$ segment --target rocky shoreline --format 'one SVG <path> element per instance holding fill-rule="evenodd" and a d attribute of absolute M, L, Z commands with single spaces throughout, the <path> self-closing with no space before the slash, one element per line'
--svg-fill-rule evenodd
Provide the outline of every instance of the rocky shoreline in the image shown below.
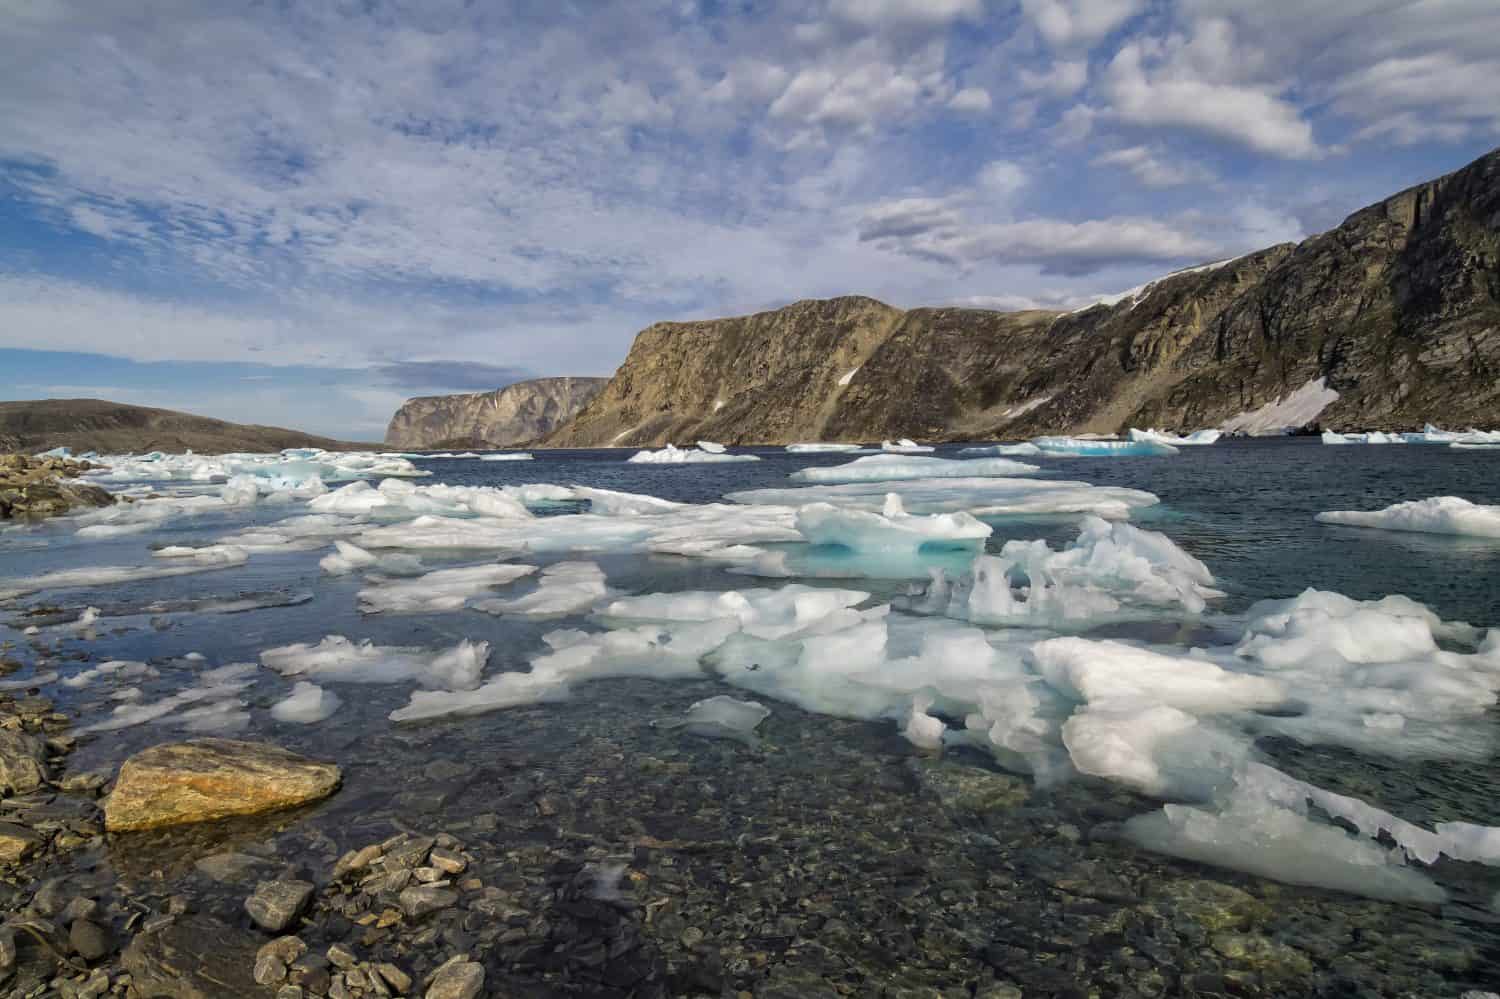
<path fill-rule="evenodd" d="M 75 480 L 84 473 L 99 466 L 89 462 L 56 457 L 10 453 L 0 455 L 0 520 L 52 516 L 80 507 L 98 508 L 114 504 L 116 499 L 113 494 L 100 487 Z"/>

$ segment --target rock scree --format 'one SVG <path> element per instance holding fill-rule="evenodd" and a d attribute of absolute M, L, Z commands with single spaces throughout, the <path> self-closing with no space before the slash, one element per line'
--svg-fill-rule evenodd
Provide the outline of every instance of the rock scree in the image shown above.
<path fill-rule="evenodd" d="M 335 764 L 313 761 L 271 744 L 223 739 L 200 739 L 153 746 L 131 757 L 121 767 L 116 784 L 105 803 L 105 829 L 111 832 L 141 830 L 278 810 L 325 798 L 340 786 L 342 772 Z"/>

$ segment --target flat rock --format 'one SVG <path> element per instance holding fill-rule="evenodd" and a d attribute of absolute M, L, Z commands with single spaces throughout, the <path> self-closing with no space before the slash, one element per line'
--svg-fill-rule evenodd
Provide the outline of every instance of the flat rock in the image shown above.
<path fill-rule="evenodd" d="M 46 781 L 45 756 L 45 746 L 39 739 L 23 733 L 7 730 L 0 730 L 0 792 L 13 793 L 27 793 L 40 787 Z"/>
<path fill-rule="evenodd" d="M 238 999 L 242 997 L 266 997 L 269 993 L 254 982 L 252 975 L 256 957 L 257 939 L 249 933 L 202 914 L 188 914 L 154 931 L 137 934 L 121 956 L 124 968 L 131 975 L 134 989 L 144 999 Z"/>
<path fill-rule="evenodd" d="M 0 863 L 16 863 L 24 860 L 43 844 L 43 838 L 24 826 L 8 822 L 0 822 Z"/>
<path fill-rule="evenodd" d="M 222 739 L 201 739 L 150 747 L 124 762 L 114 788 L 105 802 L 105 828 L 112 832 L 140 830 L 272 811 L 322 799 L 338 788 L 342 774 L 335 764 L 313 761 L 271 744 Z"/>
<path fill-rule="evenodd" d="M 484 967 L 475 961 L 456 960 L 447 963 L 436 971 L 425 994 L 426 999 L 474 999 L 481 994 L 484 986 L 485 972 Z"/>

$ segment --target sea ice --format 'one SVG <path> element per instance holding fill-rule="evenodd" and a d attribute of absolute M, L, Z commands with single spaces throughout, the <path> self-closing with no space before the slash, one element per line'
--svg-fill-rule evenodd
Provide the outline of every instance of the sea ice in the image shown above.
<path fill-rule="evenodd" d="M 479 460 L 487 462 L 516 461 L 526 461 L 533 460 L 533 454 L 526 452 L 506 452 L 502 453 L 491 453 L 480 455 Z"/>
<path fill-rule="evenodd" d="M 717 592 L 697 591 L 652 594 L 617 599 L 600 610 L 601 617 L 622 621 L 682 622 L 698 623 L 733 620 L 747 634 L 757 638 L 772 640 L 847 627 L 864 619 L 861 614 L 849 609 L 870 598 L 869 592 L 790 584 L 777 589 L 752 589 Z"/>
<path fill-rule="evenodd" d="M 1221 596 L 1207 567 L 1162 534 L 1090 516 L 1084 519 L 1078 538 L 1064 551 L 1052 551 L 1044 541 L 1009 540 L 997 556 L 981 555 L 966 574 L 955 578 L 937 571 L 926 591 L 910 599 L 912 609 L 988 624 L 1034 624 L 1057 628 L 1126 614 L 1126 608 L 1162 608 L 1194 613 L 1203 612 L 1207 600 Z"/>
<path fill-rule="evenodd" d="M 1422 432 L 1402 434 L 1403 438 L 1410 443 L 1444 445 L 1471 445 L 1500 444 L 1500 431 L 1483 431 L 1472 429 L 1460 432 L 1442 430 L 1428 423 Z"/>
<path fill-rule="evenodd" d="M 341 700 L 335 694 L 307 681 L 298 681 L 288 696 L 271 707 L 270 714 L 277 721 L 300 724 L 311 724 L 325 720 L 333 714 L 341 704 Z"/>
<path fill-rule="evenodd" d="M 559 616 L 586 611 L 609 595 L 603 571 L 596 564 L 589 562 L 558 562 L 542 569 L 536 590 L 517 598 L 478 601 L 470 605 L 473 609 L 500 615 L 509 614 L 538 617 Z"/>
<path fill-rule="evenodd" d="M 1031 457 L 1040 456 L 1043 452 L 1039 447 L 1029 442 L 1015 444 L 999 444 L 983 446 L 966 447 L 959 451 L 959 456 L 963 458 L 986 457 Z"/>
<path fill-rule="evenodd" d="M 799 482 L 829 484 L 944 478 L 997 477 L 1023 475 L 1039 471 L 1039 467 L 1002 458 L 960 460 L 883 454 L 863 457 L 842 465 L 802 469 L 791 474 L 790 479 Z"/>
<path fill-rule="evenodd" d="M 847 453 L 873 451 L 858 444 L 846 443 L 832 443 L 809 442 L 805 443 L 794 443 L 785 446 L 785 450 L 790 453 Z"/>
<path fill-rule="evenodd" d="M 79 728 L 79 734 L 122 729 L 170 717 L 200 731 L 229 730 L 243 726 L 249 719 L 236 695 L 252 684 L 256 668 L 252 663 L 238 663 L 207 670 L 200 674 L 196 684 L 157 701 L 144 703 L 124 703 L 116 706 L 106 719 Z M 179 709 L 205 702 L 226 702 L 212 707 L 209 712 L 192 714 L 179 713 Z"/>
<path fill-rule="evenodd" d="M 34 592 L 55 589 L 113 586 L 141 580 L 163 578 L 204 572 L 244 564 L 249 554 L 242 548 L 224 546 L 212 549 L 192 552 L 189 564 L 134 566 L 100 566 L 60 570 L 35 576 L 0 579 L 0 603 Z"/>
<path fill-rule="evenodd" d="M 263 665 L 285 676 L 316 677 L 326 682 L 391 683 L 414 680 L 424 687 L 469 690 L 477 686 L 489 654 L 489 643 L 464 640 L 449 649 L 433 651 L 419 648 L 377 646 L 368 640 L 357 644 L 340 635 L 329 635 L 316 645 L 306 643 L 289 645 L 265 650 L 259 656 Z"/>
<path fill-rule="evenodd" d="M 907 480 L 886 480 L 800 487 L 756 489 L 729 493 L 725 499 L 751 505 L 800 507 L 813 502 L 827 502 L 846 509 L 882 510 L 887 493 L 898 493 L 908 512 L 926 514 L 964 511 L 980 517 L 1066 515 L 1088 512 L 1109 520 L 1128 520 L 1132 510 L 1157 504 L 1159 498 L 1148 492 L 1121 487 L 1098 487 L 1084 482 L 1025 478 L 939 478 Z"/>
<path fill-rule="evenodd" d="M 759 456 L 744 454 L 730 454 L 710 451 L 701 448 L 693 449 L 680 449 L 668 443 L 663 449 L 655 451 L 647 450 L 639 451 L 626 461 L 633 463 L 656 464 L 670 464 L 759 461 Z"/>
<path fill-rule="evenodd" d="M 434 570 L 414 578 L 381 579 L 358 591 L 359 608 L 362 613 L 436 613 L 461 610 L 470 598 L 485 594 L 494 587 L 506 584 L 536 571 L 536 566 L 520 564 L 487 564 Z"/>
<path fill-rule="evenodd" d="M 420 574 L 426 571 L 421 562 L 413 556 L 397 553 L 377 555 L 346 541 L 334 539 L 335 552 L 322 558 L 319 563 L 321 570 L 330 575 L 343 575 L 364 570 L 370 570 L 386 575 L 411 576 Z"/>
<path fill-rule="evenodd" d="M 936 450 L 933 446 L 921 445 L 909 438 L 902 438 L 894 443 L 888 440 L 882 442 L 881 449 L 885 452 L 905 454 L 914 454 L 932 452 Z"/>
<path fill-rule="evenodd" d="M 1106 457 L 1161 456 L 1179 453 L 1176 447 L 1153 440 L 1136 440 L 1126 441 L 1095 439 L 1084 437 L 1053 437 L 1036 437 L 1031 443 L 1039 449 L 1044 456 L 1059 457 Z"/>
<path fill-rule="evenodd" d="M 1500 505 L 1479 505 L 1457 496 L 1441 496 L 1398 503 L 1376 511 L 1330 511 L 1317 514 L 1315 519 L 1322 523 L 1397 531 L 1500 538 Z"/>
<path fill-rule="evenodd" d="M 924 515 L 907 514 L 898 493 L 888 493 L 880 514 L 862 510 L 843 509 L 826 503 L 809 504 L 798 511 L 795 523 L 797 529 L 809 543 L 817 545 L 838 545 L 854 551 L 869 552 L 915 551 L 925 546 L 980 550 L 993 529 L 965 512 Z"/>
<path fill-rule="evenodd" d="M 1392 433 L 1388 434 L 1377 431 L 1365 433 L 1338 433 L 1331 431 L 1322 431 L 1321 442 L 1326 445 L 1369 444 L 1374 445 L 1397 444 L 1404 444 L 1408 441 L 1404 436 Z"/>
<path fill-rule="evenodd" d="M 691 734 L 707 738 L 725 738 L 751 745 L 756 741 L 755 730 L 772 712 L 758 701 L 742 701 L 723 694 L 692 703 L 681 718 L 661 720 L 653 723 L 654 727 L 667 730 L 682 729 Z"/>

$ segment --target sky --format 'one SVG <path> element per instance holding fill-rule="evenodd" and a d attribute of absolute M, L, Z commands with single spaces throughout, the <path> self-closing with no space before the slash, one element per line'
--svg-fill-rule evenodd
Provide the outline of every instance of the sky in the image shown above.
<path fill-rule="evenodd" d="M 0 399 L 91 396 L 374 441 L 405 397 L 487 389 L 536 375 L 610 375 L 640 329 L 656 321 L 743 314 L 813 297 L 864 293 L 902 307 L 953 304 L 1000 308 L 1072 307 L 1174 270 L 1325 231 L 1361 206 L 1462 165 L 1500 144 L 1500 4 L 1493 0 L 720 0 L 384 2 L 0 0 Z"/>

